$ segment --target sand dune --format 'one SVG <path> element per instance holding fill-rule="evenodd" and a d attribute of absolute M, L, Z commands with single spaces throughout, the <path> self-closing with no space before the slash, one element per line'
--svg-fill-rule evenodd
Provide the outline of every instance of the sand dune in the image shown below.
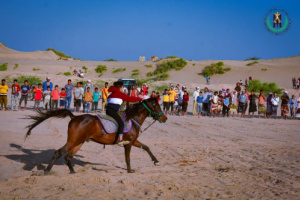
<path fill-rule="evenodd" d="M 36 128 L 26 142 L 24 142 L 25 128 L 31 121 L 20 119 L 35 113 L 31 109 L 23 112 L 0 111 L 1 118 L 0 125 L 0 199 L 235 199 L 239 200 L 254 199 L 299 199 L 300 193 L 299 158 L 300 145 L 299 120 L 269 120 L 256 118 L 251 119 L 231 118 L 204 118 L 169 116 L 167 123 L 163 124 L 156 123 L 139 137 L 140 141 L 148 145 L 160 162 L 162 166 L 154 166 L 150 158 L 142 149 L 133 148 L 131 155 L 131 164 L 136 173 L 127 175 L 124 157 L 124 149 L 116 146 L 104 146 L 91 142 L 85 143 L 74 159 L 76 174 L 70 175 L 62 157 L 54 166 L 52 173 L 48 176 L 38 176 L 40 170 L 45 168 L 56 149 L 60 148 L 66 142 L 68 119 L 59 120 L 55 119 L 48 120 Z M 19 52 L 0 45 L 0 64 L 8 62 L 8 70 L 0 73 L 1 78 L 6 76 L 15 77 L 19 75 L 31 75 L 40 76 L 43 80 L 47 76 L 51 76 L 53 83 L 63 87 L 69 77 L 75 82 L 81 79 L 71 76 L 57 75 L 58 72 L 71 72 L 75 69 L 80 69 L 85 65 L 88 69 L 85 79 L 111 81 L 115 80 L 120 77 L 129 77 L 134 69 L 139 69 L 141 77 L 145 77 L 147 72 L 155 70 L 156 62 L 109 62 L 87 61 L 69 61 L 59 60 L 53 52 Z M 230 66 L 232 70 L 222 75 L 212 76 L 212 84 L 208 86 L 213 89 L 219 89 L 223 87 L 233 89 L 237 81 L 251 76 L 262 81 L 275 82 L 281 87 L 298 96 L 299 92 L 292 89 L 291 78 L 300 76 L 300 56 L 286 58 L 262 60 L 252 66 L 246 66 L 250 61 L 236 61 L 224 60 L 225 66 Z M 176 83 L 185 84 L 190 92 L 195 86 L 206 87 L 205 78 L 200 74 L 203 68 L 219 60 L 206 60 L 202 61 L 188 61 L 188 65 L 181 71 L 170 71 L 170 80 L 151 84 Z M 94 70 L 97 65 L 106 65 L 108 69 L 100 79 Z M 118 68 L 127 68 L 124 72 L 113 74 L 112 71 Z M 147 119 L 143 127 L 151 123 L 152 119 Z M 153 68 L 145 68 L 146 64 L 152 64 Z M 17 69 L 13 69 L 16 63 L 20 65 Z M 192 109 L 191 99 L 188 110 Z M 29 101 L 29 107 L 33 106 L 33 102 Z M 39 67 L 39 71 L 32 70 Z M 265 67 L 268 71 L 261 71 Z"/>

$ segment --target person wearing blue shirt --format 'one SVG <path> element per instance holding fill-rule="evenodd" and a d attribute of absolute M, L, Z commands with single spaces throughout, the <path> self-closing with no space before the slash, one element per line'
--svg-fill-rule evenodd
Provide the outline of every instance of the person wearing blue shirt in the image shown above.
<path fill-rule="evenodd" d="M 30 91 L 30 87 L 28 86 L 28 82 L 26 79 L 24 82 L 24 85 L 21 86 L 21 98 L 19 102 L 19 110 L 21 110 L 21 107 L 21 106 L 23 99 L 25 103 L 24 108 L 23 110 L 22 108 L 22 112 L 24 110 L 26 110 L 27 103 L 28 97 L 28 95 Z"/>
<path fill-rule="evenodd" d="M 222 113 L 223 111 L 223 116 L 224 118 L 226 114 L 228 118 L 229 117 L 229 113 L 230 109 L 229 104 L 229 96 L 225 96 L 225 99 L 223 101 L 223 106 Z"/>
<path fill-rule="evenodd" d="M 74 83 L 73 85 L 70 78 L 68 81 L 68 84 L 65 85 L 66 93 L 66 99 L 65 97 L 66 106 L 65 104 L 66 109 L 70 109 L 70 106 L 72 97 L 72 93 L 75 86 L 74 87 Z"/>
<path fill-rule="evenodd" d="M 47 76 L 46 81 L 43 82 L 42 87 L 43 88 L 43 92 L 47 90 L 47 86 L 50 86 L 50 91 L 52 91 L 53 85 L 54 84 L 50 81 L 51 79 L 52 78 L 48 77 Z"/>
<path fill-rule="evenodd" d="M 247 107 L 246 107 L 248 99 L 248 97 L 245 93 L 245 90 L 242 90 L 242 94 L 240 94 L 238 98 L 239 104 L 239 110 L 238 108 L 239 112 L 243 113 L 241 115 L 241 117 L 245 118 L 245 114 L 246 110 Z"/>
<path fill-rule="evenodd" d="M 95 92 L 93 92 L 93 96 L 92 111 L 94 111 L 96 113 L 97 112 L 98 104 L 99 100 L 101 99 L 100 92 L 99 93 L 97 86 L 95 89 Z"/>
<path fill-rule="evenodd" d="M 204 88 L 203 99 L 203 105 L 202 110 L 204 115 L 208 115 L 209 111 L 209 101 L 211 97 L 211 95 L 208 91 L 208 88 L 206 87 Z"/>
<path fill-rule="evenodd" d="M 289 99 L 290 108 L 291 118 L 295 118 L 295 114 L 297 110 L 298 104 L 297 106 L 297 101 L 295 97 L 295 95 L 291 95 L 293 96 Z"/>
<path fill-rule="evenodd" d="M 199 94 L 199 96 L 197 96 L 197 108 L 198 118 L 201 116 L 203 103 L 203 95 L 201 91 Z"/>

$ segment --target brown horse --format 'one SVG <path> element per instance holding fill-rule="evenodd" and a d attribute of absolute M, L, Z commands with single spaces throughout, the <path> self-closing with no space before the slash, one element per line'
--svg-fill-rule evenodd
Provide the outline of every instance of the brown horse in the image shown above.
<path fill-rule="evenodd" d="M 31 125 L 27 126 L 28 130 L 25 139 L 31 134 L 31 130 L 44 121 L 51 117 L 62 118 L 69 116 L 71 119 L 68 126 L 68 136 L 67 143 L 61 148 L 55 151 L 54 156 L 43 173 L 48 174 L 55 163 L 62 155 L 66 154 L 65 159 L 71 173 L 75 173 L 74 169 L 71 163 L 71 160 L 81 147 L 86 140 L 91 140 L 100 144 L 109 145 L 116 144 L 116 134 L 106 134 L 103 130 L 102 125 L 97 116 L 87 114 L 75 116 L 67 109 L 45 112 L 37 111 L 37 116 L 28 116 L 35 121 Z M 127 172 L 132 173 L 130 162 L 130 153 L 132 145 L 136 147 L 141 148 L 147 151 L 155 165 L 159 165 L 159 162 L 149 149 L 150 148 L 137 140 L 140 132 L 140 127 L 148 116 L 162 123 L 166 122 L 167 118 L 163 113 L 156 98 L 151 98 L 138 103 L 137 103 L 125 110 L 126 116 L 126 120 L 130 119 L 134 120 L 131 131 L 124 133 L 124 140 L 130 141 L 129 144 L 124 146 L 125 152 L 125 158 L 127 166 Z"/>

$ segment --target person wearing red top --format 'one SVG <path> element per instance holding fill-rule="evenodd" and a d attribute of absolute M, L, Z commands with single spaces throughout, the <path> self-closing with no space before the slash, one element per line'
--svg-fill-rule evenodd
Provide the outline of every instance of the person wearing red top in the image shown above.
<path fill-rule="evenodd" d="M 142 90 L 143 96 L 146 95 L 146 91 L 148 91 L 148 87 L 147 89 L 146 84 L 143 84 L 143 86 Z"/>
<path fill-rule="evenodd" d="M 124 89 L 123 82 L 121 81 L 116 81 L 118 82 L 114 82 L 113 86 L 111 86 L 108 90 L 109 93 L 111 93 L 108 97 L 107 99 L 108 103 L 106 109 L 106 114 L 110 116 L 116 120 L 118 124 L 118 129 L 119 141 L 118 145 L 121 146 L 125 145 L 129 143 L 129 141 L 123 141 L 123 137 L 124 123 L 120 116 L 119 116 L 117 112 L 119 111 L 123 101 L 129 102 L 133 102 L 142 101 L 142 99 L 138 97 L 131 97 L 126 94 L 123 93 L 123 87 Z"/>
<path fill-rule="evenodd" d="M 160 93 L 158 92 L 156 92 L 156 97 L 158 101 L 158 104 L 160 102 L 161 98 L 160 97 Z"/>
<path fill-rule="evenodd" d="M 182 116 L 186 116 L 187 114 L 187 110 L 189 98 L 189 96 L 187 92 L 188 91 L 184 91 L 183 99 L 182 108 Z"/>
<path fill-rule="evenodd" d="M 55 89 L 51 92 L 52 100 L 52 105 L 51 109 L 54 110 L 54 106 L 55 106 L 55 110 L 59 109 L 58 108 L 59 94 L 60 93 L 58 89 L 58 85 L 55 85 Z"/>
<path fill-rule="evenodd" d="M 66 100 L 65 102 L 65 100 L 67 96 L 66 95 L 65 88 L 63 88 L 61 89 L 60 98 L 60 109 L 64 109 L 65 107 Z"/>
<path fill-rule="evenodd" d="M 11 110 L 13 110 L 17 111 L 18 109 L 18 98 L 20 90 L 20 86 L 17 84 L 17 80 L 15 78 L 14 83 L 15 84 L 12 84 L 11 102 Z"/>
<path fill-rule="evenodd" d="M 34 109 L 37 109 L 35 110 L 39 109 L 40 103 L 42 99 L 42 85 L 40 82 L 38 85 L 38 88 L 35 89 L 35 94 L 36 92 L 34 99 L 35 100 Z"/>

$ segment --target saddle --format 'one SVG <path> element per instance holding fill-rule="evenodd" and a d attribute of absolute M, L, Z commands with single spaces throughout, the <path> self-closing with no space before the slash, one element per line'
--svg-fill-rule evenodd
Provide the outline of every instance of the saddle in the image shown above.
<path fill-rule="evenodd" d="M 99 114 L 95 115 L 97 116 L 99 120 L 103 127 L 104 131 L 108 134 L 113 134 L 117 133 L 118 128 L 118 124 L 117 121 L 113 118 L 107 115 L 103 114 Z M 118 113 L 124 115 L 121 118 L 123 119 L 124 125 L 124 131 L 122 132 L 126 133 L 130 131 L 132 127 L 132 120 L 125 121 L 126 117 L 125 118 L 125 113 Z"/>

